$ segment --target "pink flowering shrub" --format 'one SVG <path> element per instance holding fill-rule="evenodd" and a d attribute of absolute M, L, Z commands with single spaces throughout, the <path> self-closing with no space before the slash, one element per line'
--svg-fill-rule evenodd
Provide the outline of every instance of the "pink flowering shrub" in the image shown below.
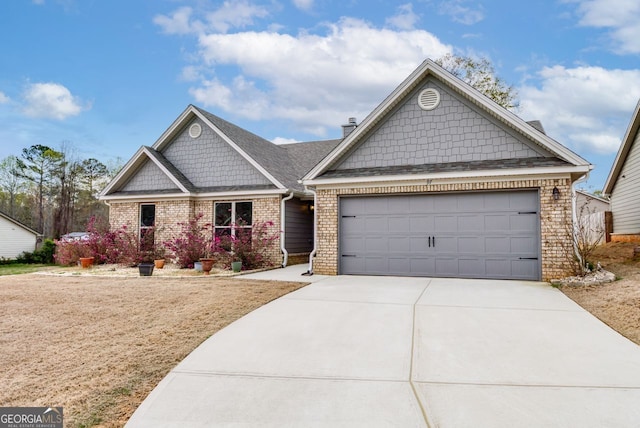
<path fill-rule="evenodd" d="M 250 270 L 269 266 L 273 263 L 267 258 L 268 252 L 280 236 L 279 232 L 269 232 L 269 228 L 273 227 L 274 223 L 271 221 L 254 223 L 251 229 L 246 229 L 237 224 L 232 225 L 232 230 L 236 233 L 216 237 L 213 244 L 213 251 L 218 265 L 228 269 L 232 261 L 242 261 L 242 270 Z"/>
<path fill-rule="evenodd" d="M 200 259 L 211 255 L 212 241 L 211 223 L 201 224 L 200 221 L 204 215 L 200 213 L 188 222 L 183 222 L 177 223 L 181 229 L 180 233 L 174 238 L 164 242 L 165 247 L 172 252 L 177 264 L 183 268 L 188 268 L 193 267 L 194 263 Z"/>
<path fill-rule="evenodd" d="M 118 230 L 111 231 L 106 223 L 100 222 L 93 216 L 87 226 L 88 235 L 80 239 L 74 240 L 56 240 L 56 251 L 54 257 L 56 264 L 67 265 L 76 264 L 80 257 L 94 257 L 94 263 L 98 264 L 109 263 L 114 263 L 128 265 L 134 265 L 139 262 L 139 243 L 136 235 L 128 231 L 125 224 Z"/>

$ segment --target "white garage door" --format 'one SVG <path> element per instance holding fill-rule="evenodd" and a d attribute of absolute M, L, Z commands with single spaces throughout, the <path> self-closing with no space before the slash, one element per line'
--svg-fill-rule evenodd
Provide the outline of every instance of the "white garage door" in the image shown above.
<path fill-rule="evenodd" d="M 517 191 L 513 192 L 486 192 L 419 195 L 344 197 L 340 199 L 339 256 L 340 274 L 421 276 L 540 280 L 540 231 L 538 191 Z"/>

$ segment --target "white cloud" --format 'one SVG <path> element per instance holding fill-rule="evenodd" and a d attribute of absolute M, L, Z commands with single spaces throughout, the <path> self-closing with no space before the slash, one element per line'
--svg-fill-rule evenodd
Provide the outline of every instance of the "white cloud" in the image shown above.
<path fill-rule="evenodd" d="M 413 12 L 413 6 L 411 3 L 407 3 L 398 7 L 398 12 L 394 16 L 387 18 L 386 23 L 391 26 L 401 30 L 410 30 L 415 28 L 415 24 L 419 21 L 419 16 Z"/>
<path fill-rule="evenodd" d="M 200 84 L 191 88 L 191 93 L 197 102 L 207 107 L 213 106 L 234 114 L 254 119 L 286 119 L 295 123 L 298 128 L 323 137 L 327 126 L 335 128 L 347 118 L 353 116 L 362 118 L 427 57 L 437 58 L 453 50 L 431 34 L 422 30 L 400 31 L 376 28 L 361 20 L 344 18 L 336 23 L 326 25 L 326 34 L 311 34 L 304 32 L 297 35 L 282 34 L 271 32 L 244 32 L 232 34 L 216 34 L 200 35 L 199 40 L 201 61 L 215 77 L 201 79 Z M 239 67 L 241 73 L 230 79 L 223 79 L 216 69 Z"/>
<path fill-rule="evenodd" d="M 2 92 L 0 90 L 0 104 L 8 103 L 10 100 L 10 98 Z"/>
<path fill-rule="evenodd" d="M 314 2 L 314 0 L 293 0 L 293 3 L 295 7 L 301 10 L 305 11 L 309 11 L 313 8 Z"/>
<path fill-rule="evenodd" d="M 599 67 L 586 66 L 573 68 L 557 66 L 544 68 L 536 74 L 540 81 L 539 86 L 525 85 L 519 89 L 521 101 L 520 108 L 520 115 L 528 120 L 537 119 L 541 120 L 548 134 L 562 143 L 574 149 L 581 149 L 600 154 L 611 154 L 616 152 L 633 110 L 640 95 L 640 70 L 610 70 Z"/>
<path fill-rule="evenodd" d="M 62 120 L 68 117 L 75 116 L 84 110 L 91 108 L 88 106 L 84 107 L 79 99 L 71 94 L 71 93 L 65 86 L 55 83 L 36 83 L 28 85 L 23 97 L 24 100 L 23 111 L 27 116 L 39 118 L 52 118 Z"/>
<path fill-rule="evenodd" d="M 294 139 L 279 137 L 277 137 L 272 140 L 272 143 L 279 145 L 288 144 L 299 143 L 299 141 Z"/>
<path fill-rule="evenodd" d="M 640 53 L 640 26 L 637 19 L 640 15 L 640 2 L 636 0 L 568 0 L 572 3 L 578 3 L 578 7 L 577 11 L 580 16 L 579 24 L 583 26 L 610 29 L 609 35 L 615 44 L 615 50 L 620 53 L 625 54 L 636 54 Z"/>
<path fill-rule="evenodd" d="M 483 8 L 480 4 L 475 8 L 470 7 L 465 5 L 469 0 L 448 0 L 440 3 L 439 10 L 440 13 L 451 17 L 453 21 L 466 25 L 472 25 L 483 20 L 484 16 Z"/>
<path fill-rule="evenodd" d="M 168 15 L 158 15 L 153 18 L 153 22 L 157 25 L 161 27 L 164 32 L 168 34 L 201 34 L 208 31 L 213 31 L 225 33 L 233 28 L 243 28 L 253 24 L 256 18 L 264 18 L 269 14 L 266 8 L 252 4 L 245 0 L 238 1 L 226 1 L 217 9 L 212 11 L 197 13 L 203 19 L 198 19 L 194 18 L 194 10 L 190 7 L 183 7 L 176 10 Z"/>

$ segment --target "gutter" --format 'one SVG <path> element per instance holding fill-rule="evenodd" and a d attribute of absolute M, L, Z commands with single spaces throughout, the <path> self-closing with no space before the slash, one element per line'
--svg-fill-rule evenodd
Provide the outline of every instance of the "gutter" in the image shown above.
<path fill-rule="evenodd" d="M 313 250 L 309 255 L 309 259 L 308 270 L 301 275 L 309 275 L 307 276 L 313 275 L 313 258 L 315 257 L 317 250 L 318 235 L 317 214 L 318 208 L 316 191 L 309 188 L 305 185 L 305 191 L 312 193 L 314 198 L 314 206 L 315 208 L 313 213 L 314 219 L 313 229 L 314 231 Z"/>
<path fill-rule="evenodd" d="M 280 223 L 281 232 L 280 243 L 280 247 L 283 254 L 283 261 L 281 267 L 283 268 L 287 266 L 288 258 L 288 252 L 285 247 L 285 237 L 286 231 L 285 222 L 286 218 L 285 213 L 285 202 L 292 199 L 294 195 L 293 190 L 289 195 L 281 199 L 281 205 L 280 210 L 281 214 Z"/>

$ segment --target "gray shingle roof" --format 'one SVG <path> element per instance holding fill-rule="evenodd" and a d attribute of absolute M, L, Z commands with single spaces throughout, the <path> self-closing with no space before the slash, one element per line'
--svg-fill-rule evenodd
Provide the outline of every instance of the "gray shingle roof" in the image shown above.
<path fill-rule="evenodd" d="M 532 168 L 537 167 L 568 166 L 569 163 L 557 158 L 541 157 L 534 158 L 520 158 L 497 160 L 490 160 L 419 165 L 395 166 L 375 168 L 362 168 L 342 170 L 334 170 L 328 171 L 318 178 L 344 178 L 374 176 L 383 176 L 413 174 L 425 173 L 456 172 L 501 169 Z"/>
<path fill-rule="evenodd" d="M 303 190 L 303 186 L 298 183 L 299 179 L 314 166 L 338 144 L 341 140 L 333 140 L 281 145 L 277 145 L 202 109 L 194 106 L 197 110 L 275 178 L 286 187 L 290 189 Z"/>
<path fill-rule="evenodd" d="M 149 153 L 171 173 L 189 192 L 195 192 L 196 188 L 184 175 L 181 171 L 176 168 L 163 154 L 148 146 L 145 146 Z"/>

